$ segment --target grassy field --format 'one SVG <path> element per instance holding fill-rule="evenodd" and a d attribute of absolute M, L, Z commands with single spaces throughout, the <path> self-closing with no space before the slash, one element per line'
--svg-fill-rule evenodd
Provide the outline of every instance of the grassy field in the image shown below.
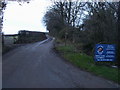
<path fill-rule="evenodd" d="M 88 55 L 76 52 L 75 53 L 75 49 L 74 46 L 70 45 L 66 45 L 68 46 L 58 46 L 57 45 L 56 50 L 59 51 L 64 58 L 72 63 L 76 66 L 82 69 L 92 73 L 94 74 L 102 77 L 115 82 L 120 84 L 120 75 L 118 74 L 120 71 L 120 70 L 119 70 L 116 68 L 108 67 L 106 66 L 96 65 L 94 61 L 92 56 L 88 56 Z"/>

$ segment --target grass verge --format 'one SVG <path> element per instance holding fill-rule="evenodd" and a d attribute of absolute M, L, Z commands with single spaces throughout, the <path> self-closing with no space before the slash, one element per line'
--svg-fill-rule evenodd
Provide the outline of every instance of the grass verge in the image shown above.
<path fill-rule="evenodd" d="M 95 64 L 92 56 L 88 56 L 88 55 L 76 52 L 75 53 L 75 49 L 74 46 L 70 45 L 66 45 L 68 46 L 57 46 L 56 49 L 57 51 L 61 53 L 61 54 L 64 58 L 72 63 L 76 66 L 82 69 L 93 73 L 94 74 L 102 77 L 115 82 L 120 84 L 120 74 L 119 76 L 120 69 L 108 67 L 107 66 L 103 66 L 97 65 Z"/>

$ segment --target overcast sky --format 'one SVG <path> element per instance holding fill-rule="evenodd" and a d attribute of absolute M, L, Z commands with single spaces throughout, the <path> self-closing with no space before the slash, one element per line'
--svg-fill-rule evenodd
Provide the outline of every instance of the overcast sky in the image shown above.
<path fill-rule="evenodd" d="M 43 23 L 42 20 L 43 17 L 47 9 L 47 7 L 48 7 L 53 4 L 51 2 L 50 0 L 32 0 L 29 4 L 25 3 L 27 4 L 22 4 L 22 6 L 20 6 L 18 2 L 8 2 L 7 6 L 5 10 L 4 15 L 3 29 L 2 31 L 6 34 L 14 34 L 18 33 L 19 30 L 23 30 L 38 31 L 46 32 L 46 28 Z"/>

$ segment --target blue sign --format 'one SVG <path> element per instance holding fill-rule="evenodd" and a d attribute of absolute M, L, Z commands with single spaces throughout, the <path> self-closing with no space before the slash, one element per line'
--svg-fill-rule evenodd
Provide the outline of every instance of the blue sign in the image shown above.
<path fill-rule="evenodd" d="M 116 57 L 116 45 L 114 44 L 96 44 L 95 51 L 95 57 L 94 55 L 95 61 L 115 61 Z"/>

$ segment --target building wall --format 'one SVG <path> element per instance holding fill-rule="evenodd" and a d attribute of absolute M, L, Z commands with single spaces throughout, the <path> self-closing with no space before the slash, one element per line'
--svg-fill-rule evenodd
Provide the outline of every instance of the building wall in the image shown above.
<path fill-rule="evenodd" d="M 28 43 L 35 42 L 43 40 L 47 38 L 45 34 L 46 33 L 39 32 L 29 31 L 21 30 L 23 31 L 19 31 L 18 38 L 18 42 L 16 43 Z"/>

